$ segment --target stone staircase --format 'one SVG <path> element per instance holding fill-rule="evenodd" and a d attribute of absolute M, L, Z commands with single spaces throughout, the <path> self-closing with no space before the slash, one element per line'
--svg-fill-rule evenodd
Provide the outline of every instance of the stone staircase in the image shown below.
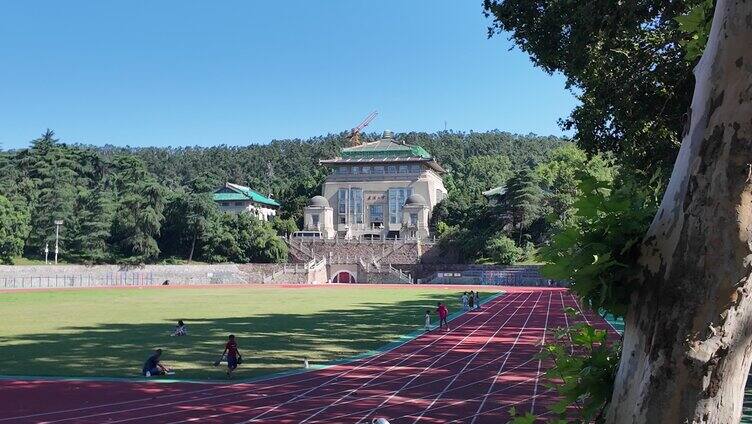
<path fill-rule="evenodd" d="M 432 247 L 434 242 L 427 241 L 419 243 L 414 240 L 380 240 L 314 239 L 303 240 L 288 237 L 284 240 L 288 246 L 292 262 L 304 263 L 316 258 L 326 257 L 332 263 L 356 263 L 358 259 L 362 258 L 367 261 L 388 264 L 415 264 L 421 261 L 421 252 Z"/>
<path fill-rule="evenodd" d="M 394 267 L 389 264 L 383 265 L 375 261 L 369 263 L 361 259 L 359 262 L 359 266 L 365 277 L 365 282 L 370 283 L 405 284 L 409 284 L 413 283 L 412 276 Z"/>

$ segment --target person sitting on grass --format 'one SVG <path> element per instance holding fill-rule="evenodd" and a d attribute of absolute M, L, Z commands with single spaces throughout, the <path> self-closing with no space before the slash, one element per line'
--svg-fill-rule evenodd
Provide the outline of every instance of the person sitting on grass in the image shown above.
<path fill-rule="evenodd" d="M 170 368 L 162 364 L 160 361 L 162 353 L 162 349 L 156 349 L 152 355 L 146 360 L 142 369 L 142 374 L 147 377 L 163 375 L 170 373 Z"/>
<path fill-rule="evenodd" d="M 187 335 L 187 328 L 182 320 L 179 320 L 177 325 L 171 336 L 183 336 Z"/>
<path fill-rule="evenodd" d="M 220 362 L 222 357 L 226 357 L 227 361 L 228 370 L 227 371 L 227 377 L 230 378 L 232 373 L 236 370 L 238 365 L 242 360 L 235 337 L 232 333 L 229 337 L 224 350 L 220 358 L 220 361 L 215 362 L 214 366 L 218 366 Z"/>

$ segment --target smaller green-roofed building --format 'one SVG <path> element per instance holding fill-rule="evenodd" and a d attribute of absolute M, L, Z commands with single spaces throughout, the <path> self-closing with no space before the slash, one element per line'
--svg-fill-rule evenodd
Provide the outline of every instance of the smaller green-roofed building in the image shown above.
<path fill-rule="evenodd" d="M 250 213 L 262 220 L 269 221 L 276 215 L 278 210 L 281 205 L 274 200 L 255 191 L 248 187 L 227 182 L 224 186 L 216 190 L 213 195 L 213 199 L 218 205 L 220 210 L 227 213 Z"/>

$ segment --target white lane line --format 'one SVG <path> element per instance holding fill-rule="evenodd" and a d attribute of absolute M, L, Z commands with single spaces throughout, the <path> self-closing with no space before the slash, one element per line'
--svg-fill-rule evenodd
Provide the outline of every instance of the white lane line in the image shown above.
<path fill-rule="evenodd" d="M 512 317 L 516 315 L 522 305 L 520 305 L 510 317 L 507 321 L 505 321 L 483 345 L 466 363 L 461 370 L 457 373 L 449 384 L 445 386 L 442 390 L 431 402 L 428 406 L 424 408 L 422 412 L 417 416 L 413 422 L 414 424 L 420 421 L 425 414 L 427 412 L 434 406 L 437 401 L 443 397 L 446 392 L 463 373 L 470 364 L 483 350 L 488 344 L 501 330 L 505 328 L 507 323 L 511 320 Z M 511 354 L 511 349 L 501 355 L 507 355 Z"/>
<path fill-rule="evenodd" d="M 332 422 L 337 422 L 342 418 L 360 414 L 368 410 L 362 410 L 327 418 L 327 421 L 313 421 L 314 424 L 328 424 Z M 491 393 L 491 395 L 499 394 L 516 387 L 533 381 L 534 377 L 530 377 L 513 384 L 498 389 Z M 436 407 L 432 410 L 440 410 L 467 403 L 474 403 L 479 401 L 479 399 L 462 399 L 464 400 L 454 401 L 446 405 Z M 425 395 L 421 397 L 407 399 L 392 404 L 391 406 L 398 406 L 408 404 L 416 404 L 423 400 L 431 397 L 433 395 Z M 463 389 L 496 377 L 491 375 L 490 377 L 456 387 L 449 392 L 459 391 Z M 509 369 L 501 374 L 506 374 L 518 369 L 534 360 L 530 359 L 521 364 Z M 406 414 L 394 419 L 397 419 L 411 416 L 411 414 Z M 461 392 L 457 397 L 462 397 Z M 487 410 L 484 414 L 488 412 Z"/>
<path fill-rule="evenodd" d="M 61 410 L 43 413 L 39 413 L 5 418 L 0 418 L 0 422 L 4 421 L 25 419 L 39 417 L 56 414 L 63 414 L 95 409 L 109 408 L 111 407 L 148 401 L 154 397 L 152 396 L 126 401 L 110 403 L 106 403 L 92 406 Z M 228 388 L 238 385 L 246 385 L 251 383 L 237 383 L 232 385 L 218 386 L 210 388 L 193 391 L 184 392 L 161 396 L 157 397 L 158 400 L 161 400 L 174 397 L 201 393 Z M 128 382 L 124 384 L 137 384 L 137 382 Z M 149 382 L 143 382 L 147 384 Z"/>
<path fill-rule="evenodd" d="M 605 321 L 616 333 L 620 335 L 622 333 L 614 327 L 614 326 L 610 321 L 599 315 L 594 313 L 597 317 Z M 585 313 L 583 309 L 581 308 L 579 303 L 571 292 L 570 293 L 570 294 L 578 307 L 578 308 L 583 316 L 584 318 L 585 314 Z M 586 323 L 590 324 L 586 317 L 585 316 Z"/>
<path fill-rule="evenodd" d="M 104 415 L 111 415 L 153 408 L 163 406 L 173 405 L 196 401 L 203 401 L 231 396 L 236 397 L 241 394 L 250 393 L 252 389 L 247 391 L 230 393 L 222 395 L 218 395 L 195 399 L 191 399 L 164 404 L 109 412 L 77 417 L 67 418 L 51 422 L 58 422 Z M 115 421 L 107 421 L 110 423 L 118 423 L 169 415 L 185 413 L 185 410 L 174 410 L 166 412 L 128 418 Z M 270 399 L 282 396 L 287 396 L 297 393 L 310 391 L 310 389 L 301 389 L 290 392 L 267 396 L 265 399 Z M 235 400 L 211 405 L 213 407 L 227 405 L 232 405 L 245 402 L 245 400 Z M 423 347 L 417 351 L 409 353 L 412 355 L 430 346 L 451 333 L 446 333 L 428 345 Z M 459 325 L 463 325 L 472 321 L 480 315 L 475 315 L 464 321 Z M 398 355 L 397 358 L 391 358 L 384 362 L 389 363 L 407 354 L 407 352 Z M 505 297 L 501 296 L 488 303 L 500 303 Z M 346 374 L 356 369 L 350 369 L 342 372 L 339 376 Z M 314 396 L 307 399 L 316 399 L 327 396 Z M 428 358 L 417 362 L 419 364 L 428 361 Z M 252 408 L 252 410 L 266 408 L 266 406 Z M 335 394 L 351 391 L 347 390 L 342 392 L 336 392 Z M 386 384 L 392 381 L 388 381 L 379 384 Z M 247 412 L 248 411 L 240 411 L 236 413 Z M 384 355 L 376 355 L 380 357 Z M 227 415 L 231 413 L 219 415 Z M 391 351 L 386 351 L 385 354 Z M 183 422 L 183 420 L 176 422 Z M 370 358 L 375 359 L 376 357 Z"/>
<path fill-rule="evenodd" d="M 511 406 L 520 405 L 534 397 L 530 396 L 517 401 L 506 402 L 506 403 L 502 401 L 500 406 L 487 410 L 480 415 L 485 415 L 491 412 L 501 411 L 499 410 L 505 409 Z M 478 415 L 474 413 L 474 415 L 464 417 L 450 421 L 446 424 L 453 423 L 466 423 L 468 419 L 472 418 L 475 419 Z M 548 389 L 537 397 L 541 397 L 548 393 L 553 391 L 553 389 Z M 537 416 L 540 418 L 550 414 L 550 411 Z M 526 383 L 531 380 L 529 379 L 514 385 Z M 498 394 L 499 392 L 498 390 L 492 394 Z"/>
<path fill-rule="evenodd" d="M 258 406 L 252 408 L 216 414 L 190 419 L 191 421 L 211 419 L 248 412 L 265 408 L 269 406 Z M 311 408 L 278 414 L 265 418 L 265 420 L 270 420 L 315 411 L 321 407 L 313 407 Z M 131 421 L 143 418 L 150 418 L 160 416 L 189 412 L 190 411 L 175 411 L 151 415 L 148 417 L 139 417 L 116 421 L 108 421 L 109 424 Z M 371 388 L 396 382 L 411 378 L 409 374 L 408 376 L 399 377 L 375 383 Z M 381 397 L 381 394 L 375 394 L 343 402 L 338 405 L 346 405 L 362 401 L 362 400 Z M 211 409 L 227 405 L 235 405 L 242 406 L 245 400 L 236 400 L 232 401 L 210 405 Z M 436 380 L 419 384 L 412 387 L 415 389 L 435 383 L 444 381 L 450 379 L 451 375 Z M 336 395 L 342 393 L 350 393 L 352 389 L 347 389 L 335 393 L 316 396 L 308 398 L 308 400 L 320 399 L 332 395 Z M 529 359 L 501 374 L 506 374 L 523 367 L 534 360 Z M 454 389 L 449 391 L 458 390 L 484 381 L 498 376 L 493 375 L 486 378 Z M 447 364 L 449 366 L 464 361 L 469 354 Z M 469 371 L 474 371 L 483 368 L 494 362 L 490 362 L 477 367 L 470 368 Z M 187 419 L 183 419 L 167 423 L 172 424 L 183 423 Z M 422 359 L 419 363 L 426 362 Z M 354 415 L 348 414 L 344 416 Z M 317 420 L 313 422 L 321 422 Z"/>
<path fill-rule="evenodd" d="M 268 410 L 246 421 L 247 424 L 255 421 L 279 408 L 296 401 L 301 398 L 303 398 L 310 393 L 315 391 L 347 374 L 346 372 L 330 380 L 310 389 L 307 391 L 288 400 L 283 403 L 279 404 Z M 410 359 L 414 355 L 432 346 L 451 332 L 447 332 L 440 337 L 433 341 L 431 343 L 416 351 L 412 352 L 395 365 L 390 366 L 387 370 L 390 370 Z M 467 322 L 474 320 L 477 316 L 474 316 L 466 321 Z M 361 367 L 357 367 L 350 371 L 356 370 Z M 364 386 L 362 384 L 356 391 Z M 379 376 L 384 374 L 387 371 L 384 371 Z M 369 381 L 369 382 L 376 378 L 375 377 Z"/>
<path fill-rule="evenodd" d="M 398 390 L 394 391 L 376 407 L 372 409 L 355 424 L 359 424 L 368 418 L 371 414 L 379 409 L 387 403 L 406 387 L 418 378 L 425 372 L 432 368 L 435 364 L 448 354 L 451 350 L 447 350 L 429 365 L 422 370 L 409 381 L 401 386 Z M 482 327 L 479 327 L 474 330 L 463 338 L 460 342 L 455 345 L 455 347 L 459 345 Z M 484 325 L 497 316 L 502 311 L 499 311 L 490 318 L 484 322 Z M 521 303 L 523 304 L 530 298 L 531 294 Z M 515 316 L 513 312 L 509 317 Z"/>
<path fill-rule="evenodd" d="M 351 394 L 367 386 L 371 383 L 398 366 L 410 359 L 409 356 L 402 361 L 392 366 L 373 377 L 369 380 L 361 385 L 357 388 L 335 400 L 335 402 L 324 406 L 319 410 L 305 419 L 299 424 L 304 424 L 316 416 L 322 413 L 331 407 L 336 405 Z M 506 304 L 489 319 L 490 320 L 503 311 L 510 305 L 522 296 L 518 296 L 511 300 L 507 300 Z M 456 343 L 452 349 L 456 348 L 462 341 Z M 486 323 L 484 322 L 479 328 L 480 328 Z M 479 314 L 475 316 L 482 316 Z M 456 327 L 455 331 L 458 331 Z M 476 329 L 473 333 L 478 330 Z"/>
<path fill-rule="evenodd" d="M 474 424 L 477 418 L 482 412 L 482 410 L 494 387 L 497 380 L 495 377 L 492 381 L 477 410 L 475 416 L 471 422 L 471 424 Z M 526 329 L 528 321 L 526 319 L 525 323 L 518 333 L 517 337 L 514 342 L 512 347 L 510 350 L 514 348 L 518 342 L 522 332 Z M 508 356 L 501 365 L 497 373 L 496 378 L 500 374 L 504 367 L 507 361 Z M 537 301 L 536 299 L 536 306 L 540 299 L 540 295 Z M 528 320 L 532 314 L 528 316 Z M 534 305 L 533 310 L 536 309 Z"/>
<path fill-rule="evenodd" d="M 574 345 L 573 345 L 570 331 L 570 327 L 568 319 L 568 315 L 566 311 L 566 308 L 564 299 L 563 292 L 560 292 L 560 295 L 562 303 L 562 309 L 564 310 L 564 314 L 565 322 L 567 329 L 567 336 L 570 341 L 570 355 L 573 354 L 574 350 Z"/>
<path fill-rule="evenodd" d="M 268 406 L 258 406 L 232 412 L 221 413 L 198 418 L 188 419 L 192 421 L 203 419 L 211 419 L 267 408 Z M 119 423 L 147 418 L 190 412 L 185 410 L 180 411 L 173 411 L 142 417 L 136 417 L 115 421 L 106 421 L 110 424 Z M 306 409 L 297 411 L 287 412 L 264 418 L 267 420 L 295 415 L 300 413 L 313 412 L 321 407 L 313 407 Z M 212 408 L 229 405 L 243 406 L 246 400 L 234 400 L 232 401 L 208 405 Z M 389 384 L 411 378 L 409 375 L 376 383 L 373 387 Z M 357 402 L 366 399 L 381 397 L 381 394 L 375 394 L 340 403 L 339 405 L 345 405 Z M 434 381 L 422 383 L 412 388 L 418 388 L 438 382 L 448 380 L 452 376 L 447 376 Z M 534 359 L 530 359 L 506 371 L 501 374 L 506 374 L 521 368 L 534 360 Z M 473 384 L 481 383 L 496 376 L 490 376 L 474 383 L 459 387 L 462 388 L 467 387 Z M 325 398 L 330 395 L 326 394 L 307 398 L 310 400 Z M 488 364 L 483 365 L 469 369 L 470 372 L 486 367 Z M 332 394 L 335 395 L 342 393 L 350 393 L 352 389 L 346 389 Z M 460 362 L 467 357 L 464 357 L 447 364 L 447 366 Z M 175 424 L 185 422 L 185 418 L 180 420 L 174 421 L 167 424 Z"/>
<path fill-rule="evenodd" d="M 541 348 L 544 349 L 545 347 L 545 342 L 550 310 L 552 294 L 549 297 L 544 328 L 543 336 L 541 344 Z M 536 377 L 533 395 L 533 399 L 531 409 L 531 413 L 535 415 L 535 402 L 537 397 L 539 381 L 539 377 Z M 542 359 L 538 359 L 538 364 L 537 375 L 540 375 L 540 370 L 542 363 Z"/>
<path fill-rule="evenodd" d="M 222 395 L 196 399 L 189 399 L 181 402 L 163 403 L 131 409 L 116 411 L 109 411 L 104 415 L 143 409 L 160 408 L 164 406 L 184 403 L 188 401 L 195 401 L 242 394 L 272 389 L 278 387 L 295 384 L 326 378 L 326 376 L 318 375 L 298 380 L 295 377 L 304 376 L 308 373 L 302 373 L 297 375 L 274 376 L 260 380 L 239 382 L 227 385 L 219 385 L 204 389 L 188 391 L 156 397 L 150 395 L 142 398 L 128 401 L 106 403 L 90 406 L 17 416 L 0 418 L 0 422 L 12 420 L 16 420 L 54 415 L 59 415 L 96 409 L 111 408 L 117 406 L 154 401 L 161 401 L 165 399 L 181 396 L 189 396 L 214 391 L 244 386 L 252 386 L 248 390 Z M 383 357 L 387 354 L 417 339 L 417 337 L 398 344 L 367 359 L 372 360 L 378 357 Z M 103 415 L 104 414 L 95 414 L 91 415 L 48 421 L 50 423 Z M 253 387 L 262 383 L 274 381 L 280 379 L 290 379 L 270 386 Z M 354 360 L 345 364 L 334 365 L 330 368 L 358 363 L 366 358 Z M 502 299 L 503 294 L 492 299 L 489 303 Z M 126 384 L 137 384 L 141 382 L 135 381 Z M 86 380 L 72 380 L 84 382 Z M 289 395 L 291 393 L 285 393 L 281 395 Z M 150 383 L 146 381 L 141 383 Z M 271 397 L 280 395 L 272 395 Z"/>

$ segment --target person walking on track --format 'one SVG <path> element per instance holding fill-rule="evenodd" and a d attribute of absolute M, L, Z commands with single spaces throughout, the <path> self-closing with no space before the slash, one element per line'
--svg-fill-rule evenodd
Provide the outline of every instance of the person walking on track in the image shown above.
<path fill-rule="evenodd" d="M 448 322 L 447 323 L 448 310 L 444 304 L 440 302 L 438 304 L 437 312 L 439 316 L 440 321 L 440 325 L 439 327 L 440 329 L 446 326 L 446 330 L 449 331 Z"/>

